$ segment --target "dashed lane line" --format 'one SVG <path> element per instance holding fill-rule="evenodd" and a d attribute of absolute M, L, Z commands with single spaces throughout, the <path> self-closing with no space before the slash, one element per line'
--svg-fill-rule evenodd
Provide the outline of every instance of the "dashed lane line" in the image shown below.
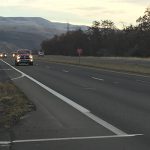
<path fill-rule="evenodd" d="M 94 77 L 90 77 L 95 80 L 104 81 L 104 79 Z"/>
<path fill-rule="evenodd" d="M 63 72 L 68 73 L 70 71 L 66 70 L 62 70 Z"/>

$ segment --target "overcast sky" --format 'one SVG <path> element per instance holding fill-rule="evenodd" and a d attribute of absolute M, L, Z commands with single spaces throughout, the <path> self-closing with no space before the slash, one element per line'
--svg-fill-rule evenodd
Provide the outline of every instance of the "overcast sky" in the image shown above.
<path fill-rule="evenodd" d="M 64 22 L 68 22 L 74 24 L 80 24 L 91 25 L 94 20 L 103 20 L 108 19 L 113 21 L 118 26 L 122 26 L 123 23 L 128 25 L 132 23 L 133 24 L 135 24 L 137 18 L 143 15 L 146 8 L 150 6 L 150 0 L 0 0 L 0 16 L 18 17 L 42 17 L 51 21 Z"/>

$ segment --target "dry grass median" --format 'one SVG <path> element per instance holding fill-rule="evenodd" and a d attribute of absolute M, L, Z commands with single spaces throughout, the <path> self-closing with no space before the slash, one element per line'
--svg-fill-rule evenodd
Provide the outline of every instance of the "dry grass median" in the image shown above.
<path fill-rule="evenodd" d="M 10 82 L 6 82 L 4 83 L 0 83 L 0 127 L 3 128 L 9 128 L 16 124 L 20 119 L 23 116 L 27 113 L 34 110 L 35 108 L 35 107 L 27 98 L 15 85 Z"/>

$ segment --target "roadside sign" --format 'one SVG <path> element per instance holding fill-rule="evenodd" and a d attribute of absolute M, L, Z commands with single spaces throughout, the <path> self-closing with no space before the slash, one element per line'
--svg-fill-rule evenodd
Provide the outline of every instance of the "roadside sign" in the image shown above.
<path fill-rule="evenodd" d="M 78 47 L 77 52 L 79 56 L 79 65 L 81 60 L 80 59 L 81 54 L 83 53 L 83 49 L 79 48 Z"/>
<path fill-rule="evenodd" d="M 78 47 L 77 52 L 80 57 L 81 53 L 82 55 L 83 49 L 79 48 Z"/>

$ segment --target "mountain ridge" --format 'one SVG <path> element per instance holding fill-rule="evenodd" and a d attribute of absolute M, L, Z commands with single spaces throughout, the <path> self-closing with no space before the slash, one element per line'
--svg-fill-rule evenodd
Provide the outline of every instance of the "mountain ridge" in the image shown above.
<path fill-rule="evenodd" d="M 53 37 L 55 35 L 59 35 L 63 33 L 67 32 L 69 25 L 69 30 L 75 30 L 81 28 L 79 29 L 85 30 L 88 28 L 85 26 L 74 25 L 66 23 L 52 22 L 40 17 L 2 17 L 1 15 L 0 20 L 0 51 L 2 51 L 1 49 L 5 47 L 6 51 L 12 51 L 10 47 L 8 49 L 7 45 L 13 45 L 13 49 L 15 46 L 15 49 L 20 48 L 40 49 L 40 45 L 43 40 L 49 39 Z M 4 42 L 5 44 L 7 46 L 4 46 Z"/>

